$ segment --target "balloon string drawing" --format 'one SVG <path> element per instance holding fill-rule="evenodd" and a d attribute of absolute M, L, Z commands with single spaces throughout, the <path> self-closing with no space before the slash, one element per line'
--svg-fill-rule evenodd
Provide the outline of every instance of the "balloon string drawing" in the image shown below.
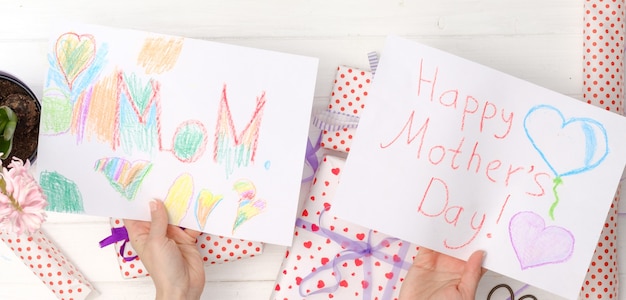
<path fill-rule="evenodd" d="M 608 137 L 605 127 L 599 122 L 590 118 L 566 118 L 560 110 L 550 105 L 538 105 L 531 108 L 524 118 L 523 124 L 527 138 L 554 175 L 552 191 L 555 199 L 549 210 L 549 217 L 554 221 L 554 212 L 560 201 L 557 188 L 564 184 L 563 177 L 580 174 L 592 170 L 601 164 L 609 153 Z"/>

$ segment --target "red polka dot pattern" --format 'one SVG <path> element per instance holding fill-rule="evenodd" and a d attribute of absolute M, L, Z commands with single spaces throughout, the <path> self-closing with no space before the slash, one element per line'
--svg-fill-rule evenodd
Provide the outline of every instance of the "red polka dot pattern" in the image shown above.
<path fill-rule="evenodd" d="M 608 0 L 585 0 L 585 8 L 583 54 L 583 97 L 586 102 L 614 112 L 622 114 L 623 104 L 623 72 L 624 30 L 624 1 Z"/>
<path fill-rule="evenodd" d="M 37 231 L 30 236 L 22 235 L 19 236 L 11 232 L 0 231 L 0 238 L 33 272 L 60 300 L 72 300 L 86 299 L 93 289 L 91 285 L 78 270 L 65 257 L 58 249 L 41 231 Z"/>
<path fill-rule="evenodd" d="M 332 203 L 345 160 L 334 156 L 324 156 L 311 184 L 311 189 L 298 214 L 299 221 L 294 232 L 293 245 L 287 251 L 274 287 L 271 299 L 382 299 L 397 300 L 400 287 L 406 275 L 406 269 L 394 268 L 394 263 L 404 262 L 406 265 L 410 265 L 418 251 L 417 246 L 368 229 L 342 220 L 333 216 Z M 358 255 L 357 252 L 368 243 L 375 253 Z M 370 270 L 368 275 L 365 270 Z"/>
<path fill-rule="evenodd" d="M 262 254 L 263 250 L 264 244 L 259 242 L 253 242 L 221 236 L 217 236 L 203 233 L 197 238 L 197 246 L 206 265 L 228 262 L 240 259 L 253 257 Z M 138 255 L 130 243 L 126 243 L 124 249 L 124 257 L 119 254 L 120 249 L 123 244 L 123 241 L 115 243 L 115 249 L 120 270 L 123 278 L 135 278 L 149 276 L 139 257 L 127 262 L 124 258 L 125 257 L 132 257 Z M 116 228 L 124 226 L 122 219 L 111 218 L 111 227 Z"/>
<path fill-rule="evenodd" d="M 365 107 L 366 100 L 371 83 L 372 77 L 371 72 L 343 66 L 339 66 L 338 68 L 328 109 L 335 112 L 351 115 L 360 115 Z M 344 152 L 349 152 L 356 128 L 345 128 L 338 131 L 332 131 L 324 130 L 320 146 L 329 149 Z"/>
<path fill-rule="evenodd" d="M 584 16 L 583 73 L 584 79 L 583 86 L 584 100 L 588 103 L 623 115 L 623 85 L 624 76 L 623 63 L 624 41 L 625 32 L 624 27 L 624 0 L 586 0 L 584 4 L 585 12 Z M 617 241 L 617 220 L 619 196 L 619 189 L 615 197 L 608 215 L 587 274 L 581 290 L 581 299 L 618 299 Z"/>

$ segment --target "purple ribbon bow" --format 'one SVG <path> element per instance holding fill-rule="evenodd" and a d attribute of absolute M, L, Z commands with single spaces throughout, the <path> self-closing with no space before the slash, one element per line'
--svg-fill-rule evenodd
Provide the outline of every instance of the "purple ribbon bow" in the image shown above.
<path fill-rule="evenodd" d="M 364 279 L 368 284 L 364 286 L 363 299 L 371 299 L 372 295 L 372 257 L 389 264 L 393 266 L 392 271 L 395 280 L 389 280 L 385 288 L 381 299 L 390 299 L 394 290 L 392 286 L 398 279 L 398 274 L 401 269 L 408 270 L 411 265 L 403 260 L 407 253 L 410 247 L 409 243 L 403 242 L 397 255 L 389 255 L 381 250 L 400 239 L 394 238 L 385 238 L 373 246 L 371 240 L 372 234 L 372 230 L 370 230 L 367 237 L 367 241 L 354 240 L 327 229 L 321 226 L 321 218 L 325 211 L 320 214 L 319 230 L 314 231 L 311 229 L 313 224 L 300 218 L 296 219 L 296 226 L 326 237 L 332 240 L 338 244 L 344 249 L 327 263 L 314 269 L 312 273 L 303 278 L 299 287 L 299 293 L 303 297 L 320 293 L 331 293 L 336 291 L 339 287 L 342 280 L 342 276 L 338 266 L 345 261 L 350 261 L 359 258 L 363 258 Z M 335 279 L 335 283 L 315 291 L 305 293 L 302 288 L 319 273 L 331 269 Z"/>
<path fill-rule="evenodd" d="M 306 152 L 305 161 L 312 169 L 312 175 L 309 176 L 301 180 L 304 183 L 312 180 L 315 175 L 315 173 L 319 166 L 319 162 L 317 156 L 317 152 L 320 148 L 321 141 L 322 137 L 322 133 L 320 133 L 316 143 L 312 144 L 311 140 L 307 138 L 307 145 Z"/>
<path fill-rule="evenodd" d="M 119 241 L 123 241 L 119 252 L 121 256 L 126 262 L 134 260 L 138 257 L 137 255 L 133 256 L 125 256 L 124 252 L 125 250 L 126 243 L 129 242 L 129 238 L 127 230 L 125 227 L 119 227 L 115 228 L 111 228 L 111 235 L 104 239 L 99 242 L 100 247 L 102 248 L 111 244 L 113 244 Z"/>

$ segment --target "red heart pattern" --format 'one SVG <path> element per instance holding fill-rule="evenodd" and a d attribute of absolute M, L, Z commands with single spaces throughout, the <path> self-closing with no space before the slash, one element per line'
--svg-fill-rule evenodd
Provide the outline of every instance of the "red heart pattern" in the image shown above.
<path fill-rule="evenodd" d="M 273 292 L 271 299 L 318 299 L 299 295 L 301 290 L 307 295 L 319 292 L 321 286 L 325 289 L 338 288 L 332 293 L 318 293 L 319 299 L 362 299 L 364 288 L 369 289 L 373 299 L 383 299 L 383 295 L 392 291 L 393 299 L 397 299 L 400 285 L 407 270 L 396 270 L 388 261 L 405 261 L 410 263 L 417 252 L 417 246 L 411 244 L 407 256 L 401 257 L 397 254 L 404 242 L 400 241 L 387 241 L 388 236 L 377 232 L 371 232 L 366 228 L 352 224 L 335 217 L 332 210 L 333 198 L 345 160 L 334 156 L 324 156 L 312 182 L 310 192 L 300 210 L 300 219 L 311 225 L 298 226 L 294 233 L 293 246 L 288 250 L 291 255 L 286 255 L 276 282 L 282 289 Z M 387 254 L 385 260 L 379 260 L 371 256 L 341 261 L 342 251 L 350 252 L 325 234 L 323 229 L 334 232 L 356 242 L 363 243 L 370 239 L 373 246 L 380 243 L 383 247 L 382 251 Z M 371 270 L 371 280 L 366 280 L 363 273 L 367 263 Z M 333 268 L 326 268 L 331 265 L 336 266 L 341 278 L 336 280 Z"/>

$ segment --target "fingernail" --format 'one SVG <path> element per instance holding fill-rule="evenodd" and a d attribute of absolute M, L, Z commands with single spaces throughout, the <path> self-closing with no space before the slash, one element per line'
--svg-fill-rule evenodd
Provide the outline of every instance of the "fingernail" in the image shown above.
<path fill-rule="evenodd" d="M 149 203 L 151 212 L 152 212 L 156 211 L 157 207 L 157 205 L 155 201 L 152 201 Z"/>

